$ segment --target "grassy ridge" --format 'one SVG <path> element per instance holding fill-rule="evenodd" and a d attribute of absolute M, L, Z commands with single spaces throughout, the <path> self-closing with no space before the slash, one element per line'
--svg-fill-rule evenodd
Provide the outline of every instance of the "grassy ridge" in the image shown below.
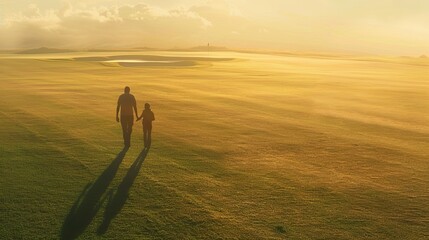
<path fill-rule="evenodd" d="M 132 68 L 108 66 L 94 62 L 79 62 L 66 59 L 89 54 L 74 53 L 51 56 L 54 61 L 36 56 L 26 59 L 11 57 L 0 59 L 1 161 L 1 208 L 3 215 L 0 235 L 6 238 L 42 239 L 59 237 L 66 218 L 78 197 L 89 192 L 84 187 L 97 181 L 122 149 L 120 126 L 114 121 L 115 103 L 124 86 L 129 84 L 141 107 L 147 101 L 151 103 L 156 116 L 153 146 L 136 174 L 130 170 L 142 147 L 140 122 L 135 124 L 131 150 L 127 152 L 110 184 L 102 192 L 99 199 L 101 208 L 80 236 L 85 239 L 96 237 L 106 210 L 117 211 L 104 236 L 109 239 L 157 238 L 170 239 L 195 238 L 265 238 L 414 239 L 427 238 L 429 165 L 428 139 L 429 135 L 428 77 L 424 66 L 386 62 L 357 61 L 350 59 L 323 59 L 255 54 L 211 53 L 214 57 L 235 58 L 235 61 L 206 63 L 192 67 L 152 68 Z M 115 208 L 109 208 L 109 199 L 118 199 Z M 193 53 L 168 53 L 186 56 Z"/>

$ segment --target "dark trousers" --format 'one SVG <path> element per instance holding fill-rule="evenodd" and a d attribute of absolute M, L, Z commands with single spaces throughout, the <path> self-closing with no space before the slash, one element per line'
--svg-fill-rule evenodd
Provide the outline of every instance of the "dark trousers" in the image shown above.
<path fill-rule="evenodd" d="M 151 135 L 152 127 L 151 125 L 147 126 L 148 125 L 143 125 L 143 129 L 144 145 L 146 147 L 150 147 L 151 145 Z"/>
<path fill-rule="evenodd" d="M 132 130 L 132 128 L 134 120 L 133 115 L 129 116 L 121 116 L 121 124 L 123 133 L 124 145 L 126 146 L 130 146 L 130 142 Z"/>

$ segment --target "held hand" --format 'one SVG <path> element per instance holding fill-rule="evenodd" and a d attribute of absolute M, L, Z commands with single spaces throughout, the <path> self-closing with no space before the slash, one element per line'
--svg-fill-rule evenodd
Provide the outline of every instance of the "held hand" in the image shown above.
<path fill-rule="evenodd" d="M 119 122 L 119 118 L 120 117 L 116 116 L 116 121 Z"/>

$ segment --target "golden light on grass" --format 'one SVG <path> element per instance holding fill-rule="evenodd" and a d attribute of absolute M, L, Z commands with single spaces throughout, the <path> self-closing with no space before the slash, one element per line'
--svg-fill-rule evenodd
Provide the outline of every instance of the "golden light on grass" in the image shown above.
<path fill-rule="evenodd" d="M 308 1 L 277 0 L 257 1 L 95 1 L 85 0 L 69 2 L 47 0 L 34 2 L 18 1 L 10 4 L 0 3 L 0 196 L 1 202 L 0 235 L 2 239 L 93 239 L 99 237 L 116 239 L 426 239 L 428 231 L 429 139 L 429 81 L 428 36 L 428 1 Z M 115 117 L 117 101 L 125 86 L 130 86 L 140 113 L 145 103 L 149 103 L 156 117 L 153 127 L 151 148 L 144 150 L 141 122 L 134 123 L 130 149 L 124 152 L 121 128 Z"/>

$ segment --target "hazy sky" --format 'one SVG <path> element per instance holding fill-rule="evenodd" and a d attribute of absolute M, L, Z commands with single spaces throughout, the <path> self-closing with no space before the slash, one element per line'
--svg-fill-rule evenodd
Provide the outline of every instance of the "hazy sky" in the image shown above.
<path fill-rule="evenodd" d="M 210 0 L 75 0 L 71 1 L 39 0 L 0 0 L 0 49 L 45 47 L 68 48 L 113 48 L 152 47 L 167 48 L 206 45 L 208 41 L 213 45 L 234 48 L 284 50 L 282 51 L 305 51 L 410 55 L 429 54 L 429 0 Z"/>

